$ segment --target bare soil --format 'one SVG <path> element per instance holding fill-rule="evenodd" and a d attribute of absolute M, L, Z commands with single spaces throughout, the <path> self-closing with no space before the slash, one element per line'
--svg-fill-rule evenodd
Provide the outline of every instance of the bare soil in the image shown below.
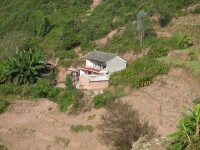
<path fill-rule="evenodd" d="M 105 113 L 105 109 L 93 109 L 88 112 L 83 112 L 78 115 L 71 115 L 58 111 L 58 105 L 46 99 L 39 99 L 32 101 L 15 101 L 11 104 L 11 108 L 5 113 L 0 116 L 0 143 L 8 147 L 8 149 L 15 150 L 28 150 L 26 149 L 35 150 L 62 150 L 66 149 L 73 150 L 107 150 L 109 148 L 102 144 L 98 136 L 99 132 L 97 128 L 91 133 L 87 132 L 75 133 L 70 130 L 70 126 L 78 124 L 87 125 L 91 125 L 96 128 L 101 121 L 101 115 Z M 183 105 L 190 107 L 194 107 L 192 100 L 200 96 L 200 90 L 199 85 L 197 82 L 181 69 L 172 69 L 168 75 L 161 76 L 156 79 L 154 83 L 147 87 L 137 90 L 125 89 L 128 95 L 121 100 L 127 102 L 133 105 L 133 108 L 138 110 L 142 118 L 149 121 L 149 123 L 157 127 L 157 133 L 164 136 L 177 130 L 177 126 L 180 119 Z"/>
<path fill-rule="evenodd" d="M 159 76 L 161 77 L 156 78 L 155 82 L 149 86 L 134 91 L 132 90 L 127 90 L 128 94 L 129 93 L 127 97 L 122 98 L 122 101 L 127 102 L 133 105 L 133 108 L 139 111 L 143 119 L 148 120 L 150 124 L 155 126 L 157 129 L 157 134 L 164 136 L 177 130 L 178 123 L 181 117 L 181 114 L 184 110 L 182 106 L 186 106 L 190 108 L 194 106 L 193 100 L 200 96 L 199 85 L 196 81 L 191 78 L 184 70 L 180 69 L 172 69 L 169 75 Z"/>

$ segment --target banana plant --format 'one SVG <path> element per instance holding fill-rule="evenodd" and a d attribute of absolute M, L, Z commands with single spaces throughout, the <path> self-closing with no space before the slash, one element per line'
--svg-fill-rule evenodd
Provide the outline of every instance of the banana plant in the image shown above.
<path fill-rule="evenodd" d="M 197 104 L 194 109 L 194 110 L 187 108 L 188 112 L 189 113 L 185 114 L 184 115 L 180 122 L 179 127 L 179 131 L 167 136 L 168 139 L 173 139 L 173 141 L 170 146 L 170 149 L 183 150 L 187 149 L 189 150 L 196 149 L 200 149 L 200 134 L 199 130 L 200 126 L 200 104 Z"/>
<path fill-rule="evenodd" d="M 31 84 L 36 82 L 37 80 L 41 75 L 41 70 L 45 67 L 43 62 L 42 64 L 41 62 L 42 56 L 40 52 L 39 51 L 30 49 L 31 50 L 22 50 L 11 58 L 1 63 L 0 66 L 1 71 L 0 76 L 0 83 L 9 82 L 11 82 L 18 85 L 22 85 L 28 83 L 30 83 Z"/>

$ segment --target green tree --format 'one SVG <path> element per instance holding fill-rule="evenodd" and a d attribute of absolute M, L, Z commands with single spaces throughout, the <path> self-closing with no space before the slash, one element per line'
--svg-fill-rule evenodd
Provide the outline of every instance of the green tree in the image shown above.
<path fill-rule="evenodd" d="M 43 70 L 44 68 L 44 63 L 42 63 L 42 57 L 41 53 L 37 50 L 33 50 L 31 49 L 27 51 L 26 50 L 22 50 L 18 52 L 18 53 L 11 58 L 7 60 L 2 62 L 0 65 L 0 71 L 1 69 L 0 78 L 0 83 L 5 83 L 3 82 L 9 81 L 13 83 L 18 85 L 22 85 L 28 83 L 30 83 L 31 84 L 36 82 L 37 80 L 41 75 L 42 68 Z"/>
<path fill-rule="evenodd" d="M 144 10 L 140 10 L 137 15 L 137 26 L 136 30 L 138 34 L 138 38 L 140 42 L 143 42 L 145 37 L 145 31 L 149 29 L 151 29 L 151 25 L 149 24 L 151 24 L 149 18 L 147 14 Z"/>
<path fill-rule="evenodd" d="M 186 34 L 187 33 L 180 32 L 180 39 L 179 44 L 179 48 L 184 49 L 188 48 L 188 47 L 192 46 L 192 42 L 191 37 Z"/>
<path fill-rule="evenodd" d="M 169 148 L 169 149 L 174 150 L 195 150 L 200 149 L 200 104 L 198 104 L 194 107 L 196 108 L 193 110 L 187 108 L 187 109 L 189 113 L 184 115 L 180 122 L 179 129 L 179 131 L 168 136 L 167 137 L 167 138 L 174 139 Z"/>

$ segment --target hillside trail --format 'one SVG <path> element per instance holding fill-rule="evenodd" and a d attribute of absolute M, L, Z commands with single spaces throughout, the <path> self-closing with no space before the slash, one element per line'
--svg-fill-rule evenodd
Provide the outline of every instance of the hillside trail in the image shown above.
<path fill-rule="evenodd" d="M 58 75 L 56 77 L 56 83 L 57 81 L 56 87 L 65 88 L 65 83 L 66 77 L 69 73 L 69 72 L 66 67 L 62 66 L 58 66 Z"/>

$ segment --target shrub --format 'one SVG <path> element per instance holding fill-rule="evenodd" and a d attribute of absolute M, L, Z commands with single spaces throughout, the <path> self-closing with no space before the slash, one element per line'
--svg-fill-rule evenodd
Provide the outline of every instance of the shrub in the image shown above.
<path fill-rule="evenodd" d="M 21 90 L 20 86 L 15 85 L 11 84 L 7 83 L 9 84 L 1 84 L 0 87 L 0 95 L 4 95 L 5 96 L 9 94 L 10 94 L 13 95 L 11 94 L 15 95 L 19 94 L 21 91 Z"/>
<path fill-rule="evenodd" d="M 159 75 L 163 74 L 167 74 L 170 68 L 165 65 L 160 63 L 154 59 L 153 58 L 143 57 L 145 58 L 140 58 L 136 60 L 129 66 L 125 69 L 119 72 L 115 73 L 111 75 L 109 83 L 114 86 L 121 85 L 130 86 L 133 88 L 138 88 L 146 86 L 153 82 L 154 78 Z"/>
<path fill-rule="evenodd" d="M 142 121 L 143 122 L 142 124 L 140 118 L 139 120 L 139 115 L 137 111 L 132 109 L 131 105 L 122 103 L 118 101 L 117 101 L 109 103 L 106 107 L 107 112 L 106 114 L 102 116 L 102 123 L 98 126 L 101 131 L 101 137 L 103 141 L 105 144 L 114 146 L 116 150 L 130 150 L 132 147 L 132 143 L 136 141 L 141 137 L 146 136 L 149 138 L 153 137 L 155 133 L 155 128 L 151 126 L 148 125 L 148 122 Z"/>
<path fill-rule="evenodd" d="M 48 98 L 52 100 L 52 99 L 56 99 L 57 96 L 59 92 L 59 89 L 53 87 L 49 81 L 50 80 L 42 78 L 38 80 L 37 84 L 34 85 L 31 89 L 32 97 L 35 98 Z"/>
<path fill-rule="evenodd" d="M 200 131 L 199 133 L 200 126 L 199 128 L 200 122 L 200 104 L 197 104 L 194 110 L 188 109 L 187 109 L 189 113 L 185 114 L 184 115 L 180 122 L 179 127 L 179 131 L 168 136 L 166 137 L 172 139 L 174 139 L 169 147 L 169 149 L 174 150 L 187 150 L 185 149 L 191 150 L 195 150 L 200 149 L 199 140 L 200 142 Z"/>
<path fill-rule="evenodd" d="M 6 109 L 9 105 L 9 103 L 8 102 L 4 100 L 0 100 L 0 114 L 6 111 Z M 0 146 L 0 148 L 1 148 L 1 147 Z"/>
<path fill-rule="evenodd" d="M 113 93 L 111 91 L 107 90 L 105 91 L 104 92 L 104 93 L 97 95 L 93 98 L 94 106 L 95 108 L 99 108 L 104 106 L 110 101 L 112 101 L 116 99 L 120 98 L 124 96 L 124 92 L 122 90 L 118 90 Z"/>
<path fill-rule="evenodd" d="M 153 58 L 157 58 L 165 56 L 167 56 L 170 51 L 168 48 L 163 48 L 165 47 L 157 49 L 152 49 L 148 52 L 148 56 Z"/>
<path fill-rule="evenodd" d="M 72 125 L 70 128 L 72 132 L 77 132 L 75 133 L 87 131 L 89 132 L 92 132 L 96 129 L 91 125 L 83 125 L 79 124 L 77 125 Z"/>
<path fill-rule="evenodd" d="M 181 49 L 185 49 L 191 46 L 192 46 L 192 44 L 191 37 L 184 33 L 180 32 L 180 36 L 179 47 Z"/>
<path fill-rule="evenodd" d="M 199 50 L 192 49 L 190 50 L 188 56 L 189 54 L 189 60 L 191 61 L 198 60 Z"/>
<path fill-rule="evenodd" d="M 61 60 L 66 59 L 73 59 L 78 58 L 78 54 L 73 50 L 60 50 L 56 52 L 56 56 L 60 58 Z"/>
<path fill-rule="evenodd" d="M 65 89 L 70 90 L 71 90 L 75 88 L 73 84 L 73 82 L 70 76 L 67 76 L 65 82 L 65 87 L 66 85 Z"/>
<path fill-rule="evenodd" d="M 158 21 L 161 27 L 163 27 L 167 26 L 170 22 L 172 18 L 171 14 L 170 14 L 166 12 L 165 13 L 161 13 Z"/>
<path fill-rule="evenodd" d="M 200 5 L 199 5 L 195 7 L 194 12 L 194 13 L 199 14 L 200 12 Z"/>

